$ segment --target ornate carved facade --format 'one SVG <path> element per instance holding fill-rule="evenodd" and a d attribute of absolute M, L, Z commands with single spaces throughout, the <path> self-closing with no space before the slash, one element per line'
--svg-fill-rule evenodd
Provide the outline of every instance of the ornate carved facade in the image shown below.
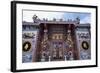
<path fill-rule="evenodd" d="M 91 47 L 90 43 L 91 38 L 90 29 L 90 24 L 80 24 L 79 21 L 75 20 L 77 21 L 55 21 L 57 20 L 52 21 L 42 20 L 43 21 L 36 19 L 37 17 L 35 16 L 35 19 L 34 17 L 32 18 L 37 20 L 36 22 L 34 19 L 34 22 L 23 22 L 23 40 L 22 38 L 23 44 L 23 54 L 22 52 L 23 57 L 23 61 L 22 61 L 23 63 L 28 62 L 37 62 L 54 61 L 61 61 L 76 60 L 80 60 L 91 59 Z"/>

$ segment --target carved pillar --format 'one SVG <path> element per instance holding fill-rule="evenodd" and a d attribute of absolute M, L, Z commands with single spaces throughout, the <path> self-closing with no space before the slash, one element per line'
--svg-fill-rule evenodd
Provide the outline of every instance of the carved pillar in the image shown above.
<path fill-rule="evenodd" d="M 66 42 L 66 50 L 65 48 L 66 52 L 65 50 L 65 56 L 67 60 L 72 60 L 73 58 L 73 43 L 71 33 L 71 24 L 69 24 L 68 27 L 67 35 Z"/>
<path fill-rule="evenodd" d="M 47 26 L 48 25 L 44 24 L 44 32 L 43 39 L 41 43 L 42 50 L 41 53 L 41 59 L 45 59 L 43 60 L 46 61 L 50 60 L 49 55 L 50 53 L 48 47 L 48 31 Z M 45 52 L 45 53 L 44 54 L 44 52 Z"/>

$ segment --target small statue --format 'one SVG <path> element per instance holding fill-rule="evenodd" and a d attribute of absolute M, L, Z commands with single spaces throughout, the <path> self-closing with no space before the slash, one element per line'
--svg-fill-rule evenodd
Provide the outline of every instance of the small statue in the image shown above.
<path fill-rule="evenodd" d="M 80 24 L 80 18 L 78 17 L 76 18 L 77 24 Z"/>
<path fill-rule="evenodd" d="M 44 62 L 45 61 L 46 53 L 45 51 L 42 51 L 41 57 L 41 61 Z"/>
<path fill-rule="evenodd" d="M 74 58 L 73 59 L 73 55 L 72 51 L 70 51 L 68 52 L 69 60 L 73 60 Z"/>
<path fill-rule="evenodd" d="M 35 14 L 35 16 L 34 14 L 32 18 L 35 24 L 37 21 L 38 16 Z"/>
<path fill-rule="evenodd" d="M 56 21 L 56 18 L 53 18 L 53 21 Z"/>

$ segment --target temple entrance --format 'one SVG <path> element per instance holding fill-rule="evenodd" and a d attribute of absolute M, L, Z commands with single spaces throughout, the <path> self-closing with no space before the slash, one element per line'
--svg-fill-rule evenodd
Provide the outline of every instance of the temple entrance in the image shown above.
<path fill-rule="evenodd" d="M 52 42 L 52 60 L 55 61 L 55 60 L 59 61 L 64 59 L 63 56 L 63 48 L 64 50 L 63 46 L 63 42 L 58 40 L 56 40 Z"/>
<path fill-rule="evenodd" d="M 63 50 L 64 49 L 63 45 L 64 47 L 63 42 L 63 37 L 64 37 L 62 33 L 58 33 L 57 35 L 57 33 L 53 33 L 52 36 L 51 42 L 52 41 L 51 43 L 53 44 L 51 44 L 52 48 L 52 60 L 63 60 Z"/>
<path fill-rule="evenodd" d="M 66 25 L 50 25 L 49 30 L 50 30 L 49 34 L 50 33 L 49 37 L 50 35 L 50 42 L 51 56 L 51 61 L 63 61 L 64 59 L 64 42 L 66 35 L 66 27 L 63 27 Z"/>
<path fill-rule="evenodd" d="M 39 53 L 38 60 L 41 61 L 58 61 L 71 60 L 76 59 L 77 50 L 75 48 L 74 43 L 75 45 L 74 41 L 75 42 L 73 38 L 74 37 L 73 28 L 74 26 L 70 24 L 71 25 L 58 24 L 60 25 L 56 24 L 50 24 L 46 25 L 42 25 L 41 27 L 41 31 L 39 32 L 44 34 L 42 36 L 42 34 L 40 35 L 42 38 L 40 42 L 41 43 L 39 48 L 40 52 L 37 53 Z"/>

